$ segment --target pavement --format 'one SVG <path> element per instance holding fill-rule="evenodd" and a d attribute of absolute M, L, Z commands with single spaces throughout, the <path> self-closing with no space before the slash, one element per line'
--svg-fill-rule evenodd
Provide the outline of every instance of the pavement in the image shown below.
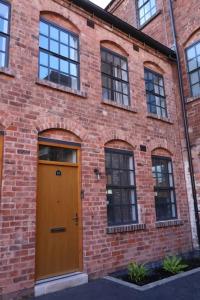
<path fill-rule="evenodd" d="M 147 291 L 141 292 L 114 282 L 112 282 L 106 279 L 100 279 L 92 281 L 87 284 L 80 286 L 68 289 L 55 293 L 31 299 L 44 300 L 200 300 L 200 271 L 199 273 L 193 274 L 183 278 L 178 279 L 172 282 L 170 282 L 161 286 L 155 287 Z"/>

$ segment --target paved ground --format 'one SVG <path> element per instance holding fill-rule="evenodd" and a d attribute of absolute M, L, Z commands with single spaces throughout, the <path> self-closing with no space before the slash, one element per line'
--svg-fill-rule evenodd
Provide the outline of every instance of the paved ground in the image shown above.
<path fill-rule="evenodd" d="M 104 279 L 100 279 L 89 283 L 85 285 L 69 289 L 53 294 L 37 298 L 37 300 L 200 300 L 200 272 L 164 285 L 159 287 L 154 288 L 148 291 L 142 292 L 138 291 Z"/>

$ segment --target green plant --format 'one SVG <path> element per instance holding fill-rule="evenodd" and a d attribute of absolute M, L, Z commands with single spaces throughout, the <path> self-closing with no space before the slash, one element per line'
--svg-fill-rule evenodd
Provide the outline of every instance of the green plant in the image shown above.
<path fill-rule="evenodd" d="M 183 272 L 185 268 L 186 268 L 189 266 L 183 263 L 181 258 L 179 257 L 173 256 L 171 257 L 166 257 L 163 262 L 163 268 L 164 270 L 173 274 L 177 274 Z"/>
<path fill-rule="evenodd" d="M 136 282 L 140 282 L 143 281 L 148 274 L 148 269 L 143 265 L 145 264 L 142 264 L 140 265 L 135 262 L 133 262 L 128 265 L 128 274 L 131 280 Z"/>

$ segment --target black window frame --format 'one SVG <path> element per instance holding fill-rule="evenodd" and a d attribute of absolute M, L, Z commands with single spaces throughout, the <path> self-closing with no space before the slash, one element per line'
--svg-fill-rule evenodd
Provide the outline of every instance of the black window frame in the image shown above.
<path fill-rule="evenodd" d="M 124 106 L 129 106 L 131 105 L 130 100 L 130 87 L 129 74 L 128 61 L 127 57 L 117 53 L 107 48 L 101 46 L 100 50 L 101 56 L 101 70 L 102 90 L 102 99 L 104 100 L 108 100 L 118 104 L 120 104 Z M 103 63 L 110 64 L 107 62 L 102 60 L 102 52 L 105 52 L 107 56 L 108 53 L 109 54 L 114 57 L 112 58 L 114 59 L 115 57 L 125 61 L 126 63 L 127 70 L 120 68 L 121 72 L 123 72 L 123 71 L 127 73 L 127 81 L 126 81 L 121 78 L 110 75 L 102 71 L 102 65 Z M 128 104 L 120 103 L 115 100 L 115 95 L 113 94 L 117 93 L 122 95 L 122 102 L 123 100 L 123 96 L 127 96 L 128 100 Z M 113 80 L 120 82 L 122 85 L 122 92 L 119 92 L 114 89 Z M 107 77 L 107 81 L 109 77 L 110 81 L 111 79 L 111 88 L 104 87 L 103 82 L 103 77 Z M 110 90 L 111 96 L 111 98 L 104 98 L 103 95 L 103 89 L 105 89 Z M 126 84 L 127 86 L 127 94 L 123 93 L 123 84 Z M 111 70 L 113 70 L 113 64 L 111 64 Z"/>
<path fill-rule="evenodd" d="M 153 9 L 152 7 L 149 12 L 150 12 L 150 16 L 146 21 L 145 19 L 145 22 L 141 24 L 140 12 L 141 8 L 142 8 L 149 2 L 151 2 L 151 0 L 145 0 L 143 4 L 139 7 L 139 0 L 136 0 L 136 6 L 137 16 L 137 20 L 138 26 L 139 28 L 144 26 L 146 24 L 156 15 L 157 11 L 157 0 L 155 0 L 155 11 L 156 12 L 152 13 L 151 12 Z M 145 13 L 144 16 L 146 15 Z M 151 4 L 150 5 L 151 7 Z"/>
<path fill-rule="evenodd" d="M 8 8 L 8 18 L 6 19 L 1 16 L 0 15 L 0 19 L 2 19 L 8 22 L 8 28 L 7 33 L 0 31 L 0 36 L 6 39 L 6 41 L 5 52 L 0 50 L 1 53 L 5 53 L 5 64 L 4 66 L 0 66 L 0 68 L 7 68 L 9 64 L 9 51 L 10 37 L 11 21 L 11 3 L 8 3 L 10 2 L 4 0 L 0 0 L 0 3 L 7 6 Z"/>
<path fill-rule="evenodd" d="M 39 36 L 42 35 L 49 39 L 48 40 L 48 46 L 49 50 L 46 49 L 41 47 L 39 43 L 38 71 L 38 78 L 42 80 L 46 80 L 60 85 L 68 88 L 72 88 L 71 86 L 60 83 L 60 79 L 58 83 L 57 83 L 49 79 L 50 73 L 49 71 L 53 68 L 50 67 L 50 56 L 54 56 L 54 57 L 58 58 L 60 64 L 60 59 L 64 60 L 70 64 L 70 62 L 77 65 L 77 76 L 73 76 L 72 77 L 77 78 L 77 90 L 80 90 L 80 46 L 79 35 L 69 30 L 62 27 L 57 24 L 42 17 L 41 17 L 39 21 L 39 25 L 41 21 L 42 22 L 45 23 L 50 27 L 51 26 L 55 28 L 61 32 L 63 32 L 77 39 L 77 49 L 73 48 L 77 51 L 77 61 L 73 60 L 68 57 L 63 56 L 54 52 L 50 51 L 50 40 L 55 40 L 50 38 L 50 34 L 48 31 L 48 37 L 41 33 L 39 28 Z M 42 65 L 40 63 L 40 52 L 46 53 L 48 56 L 48 66 Z M 48 79 L 41 79 L 40 76 L 40 66 L 44 67 L 48 69 Z M 59 47 L 61 43 L 69 48 L 72 48 L 69 44 L 64 44 L 60 42 L 60 37 L 58 41 Z M 56 70 L 55 71 L 59 72 L 59 75 L 63 73 L 60 71 L 60 67 L 59 65 L 59 70 L 54 69 Z M 70 78 L 72 76 L 69 74 L 68 74 Z"/>
<path fill-rule="evenodd" d="M 193 60 L 195 58 L 191 59 L 188 59 L 188 50 L 192 49 L 190 48 L 195 48 L 195 51 L 196 55 L 195 57 L 196 61 L 198 56 L 200 59 L 200 53 L 199 56 L 196 52 L 196 48 L 194 47 L 199 44 L 200 46 L 200 40 L 197 41 L 193 43 L 185 49 L 185 54 L 187 69 L 188 78 L 190 87 L 190 95 L 193 97 L 197 97 L 199 96 L 200 98 L 200 64 L 199 62 L 199 67 L 198 67 L 191 71 L 189 69 L 189 62 Z M 196 73 L 194 72 L 198 72 L 198 76 L 199 80 L 197 83 L 193 84 L 192 83 L 191 78 L 191 74 Z M 193 91 L 192 87 L 196 84 L 198 83 L 199 85 L 199 93 L 196 95 L 193 94 Z M 198 66 L 198 62 L 197 60 L 197 64 Z"/>
<path fill-rule="evenodd" d="M 161 117 L 168 118 L 167 99 L 166 95 L 165 88 L 164 76 L 161 74 L 150 69 L 146 67 L 144 69 L 144 76 L 145 86 L 146 96 L 147 106 L 148 112 L 154 114 L 159 117 Z M 151 83 L 151 80 L 146 79 L 146 72 L 150 73 L 155 76 L 161 79 L 163 83 L 163 86 L 157 84 L 158 88 L 163 88 L 164 95 L 159 94 L 154 91 L 151 91 L 147 89 L 147 83 Z M 155 97 L 163 98 L 162 99 L 164 102 L 164 107 L 163 107 L 160 105 L 152 104 L 149 98 L 152 96 Z M 161 114 L 158 114 L 157 109 L 157 107 L 159 107 Z M 155 110 L 156 108 L 156 112 L 154 112 L 152 108 L 153 106 Z M 152 82 L 152 83 L 155 88 L 155 83 Z M 165 112 L 164 116 L 163 114 L 163 109 Z"/>
<path fill-rule="evenodd" d="M 158 177 L 156 176 L 154 177 L 153 167 L 154 165 L 154 161 L 157 160 L 166 161 L 168 170 L 168 172 L 154 172 L 156 173 L 165 174 L 163 175 L 168 175 L 168 183 L 169 183 L 167 187 L 159 187 L 158 185 L 154 184 L 155 200 L 155 204 L 156 218 L 157 222 L 162 221 L 176 220 L 178 217 L 177 210 L 176 191 L 174 178 L 173 163 L 171 158 L 169 157 L 154 155 L 152 157 L 152 173 L 154 180 L 157 184 Z M 158 193 L 161 192 L 169 192 L 170 196 L 171 213 L 171 217 L 161 218 L 158 215 L 158 206 L 156 202 L 158 202 Z M 172 208 L 174 205 L 175 215 L 173 216 Z M 173 185 L 174 186 L 170 186 L 170 175 Z M 171 172 L 169 172 L 169 162 L 171 165 Z M 173 198 L 174 200 L 172 201 L 171 193 L 173 193 Z"/>
<path fill-rule="evenodd" d="M 120 186 L 113 185 L 106 182 L 107 205 L 107 219 L 108 225 L 109 227 L 116 226 L 122 226 L 134 224 L 138 224 L 138 214 L 137 197 L 136 182 L 135 165 L 134 158 L 134 154 L 132 151 L 115 149 L 111 148 L 105 148 L 105 160 L 106 178 L 109 173 L 108 174 L 108 170 L 120 170 L 128 172 L 132 172 L 133 174 L 134 185 L 129 185 L 125 186 L 121 185 L 121 176 L 120 179 Z M 129 157 L 132 157 L 133 163 L 133 169 L 129 169 L 123 168 L 125 169 L 119 168 L 109 168 L 107 167 L 106 154 L 114 154 L 125 155 Z M 134 204 L 131 203 L 131 197 L 130 200 L 130 204 L 123 204 L 122 206 L 121 200 L 122 202 L 122 198 L 120 198 L 120 205 L 110 205 L 109 202 L 109 196 L 108 191 L 109 189 L 113 191 L 114 190 L 126 190 L 133 191 L 134 193 Z M 123 219 L 122 214 L 122 210 L 121 210 L 123 206 L 127 206 L 130 208 L 129 213 L 133 219 L 133 215 L 131 210 L 134 208 L 135 220 L 132 219 L 130 222 L 125 221 L 125 222 L 122 221 Z M 111 221 L 111 219 L 109 215 L 111 213 L 114 217 L 114 212 L 111 212 L 111 207 L 116 207 L 116 206 L 120 207 L 121 219 L 121 222 L 117 222 Z"/>

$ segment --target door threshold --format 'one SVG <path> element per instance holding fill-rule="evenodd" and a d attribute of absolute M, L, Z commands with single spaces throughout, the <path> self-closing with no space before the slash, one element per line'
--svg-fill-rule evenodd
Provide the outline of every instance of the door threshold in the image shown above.
<path fill-rule="evenodd" d="M 78 272 L 74 272 L 74 273 L 67 274 L 59 276 L 53 277 L 47 279 L 36 281 L 36 283 L 34 291 L 35 297 L 36 297 L 59 291 L 68 288 L 88 283 L 88 275 L 85 273 Z"/>

